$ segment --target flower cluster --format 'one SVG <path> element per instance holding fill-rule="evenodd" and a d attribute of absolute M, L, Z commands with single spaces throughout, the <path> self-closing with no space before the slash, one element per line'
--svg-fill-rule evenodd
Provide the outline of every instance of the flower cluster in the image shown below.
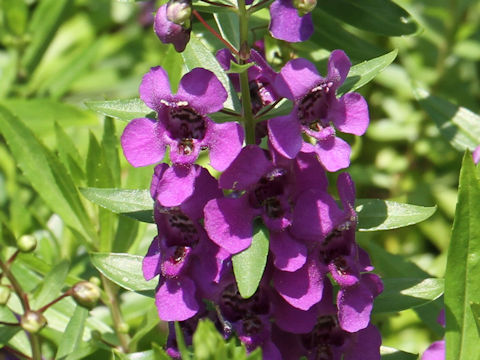
<path fill-rule="evenodd" d="M 265 358 L 277 359 L 298 357 L 336 359 L 379 358 L 380 336 L 370 321 L 373 300 L 382 290 L 381 280 L 373 272 L 369 257 L 355 242 L 356 217 L 354 184 L 348 173 L 339 174 L 337 181 L 340 206 L 328 191 L 327 172 L 346 168 L 349 164 L 350 146 L 336 135 L 336 130 L 361 135 L 368 125 L 368 108 L 362 96 L 354 92 L 337 98 L 336 91 L 346 78 L 350 64 L 345 52 L 337 50 L 330 55 L 327 77 L 320 76 L 313 65 L 303 58 L 289 61 L 278 74 L 271 69 L 259 53 L 252 53 L 253 66 L 249 69 L 250 88 L 256 111 L 283 96 L 295 104 L 290 115 L 270 119 L 266 125 L 267 148 L 252 144 L 242 147 L 244 138 L 241 126 L 235 122 L 216 124 L 207 115 L 221 109 L 228 95 L 215 75 L 208 70 L 196 68 L 182 77 L 177 94 L 171 94 L 167 73 L 160 67 L 153 68 L 144 77 L 140 86 L 140 97 L 157 115 L 156 119 L 145 118 L 135 119 L 128 124 L 121 138 L 125 157 L 135 167 L 161 162 L 168 146 L 171 166 L 163 163 L 156 166 L 151 185 L 151 195 L 155 202 L 155 219 L 158 231 L 143 262 L 144 277 L 148 280 L 160 277 L 155 298 L 161 320 L 188 322 L 188 328 L 194 328 L 196 319 L 207 316 L 214 319 L 226 337 L 234 331 L 250 351 L 261 345 Z M 255 295 L 248 299 L 241 298 L 233 276 L 231 257 L 251 246 L 255 219 L 260 219 L 269 234 L 269 255 L 263 278 Z M 217 181 L 205 168 L 195 164 L 200 152 L 208 149 L 212 167 L 222 172 Z M 218 55 L 221 63 L 226 65 L 231 56 L 223 50 Z M 216 304 L 218 314 L 209 314 L 205 301 Z M 176 354 L 175 342 L 172 338 L 169 354 Z"/>
<path fill-rule="evenodd" d="M 134 119 L 125 128 L 121 141 L 125 157 L 134 167 L 160 163 L 168 153 L 170 165 L 162 162 L 155 167 L 150 192 L 155 204 L 154 217 L 158 231 L 143 262 L 144 277 L 148 280 L 158 277 L 156 301 L 160 318 L 165 321 L 179 321 L 187 342 L 191 341 L 198 319 L 207 317 L 212 320 L 225 338 L 236 335 L 249 351 L 261 347 L 264 359 L 312 359 L 378 360 L 381 340 L 379 333 L 370 320 L 374 298 L 382 292 L 383 286 L 379 277 L 372 273 L 373 268 L 368 255 L 355 241 L 357 218 L 355 207 L 355 186 L 349 174 L 344 172 L 335 177 L 339 201 L 329 192 L 329 179 L 335 178 L 333 173 L 350 165 L 350 145 L 336 133 L 363 135 L 369 123 L 368 105 L 359 93 L 337 94 L 351 67 L 347 54 L 338 49 L 331 53 L 325 78 L 308 60 L 299 58 L 287 62 L 278 73 L 273 70 L 260 52 L 251 49 L 246 72 L 252 114 L 265 113 L 279 100 L 286 99 L 293 104 L 290 114 L 259 121 L 255 127 L 255 134 L 246 145 L 243 127 L 235 121 L 217 123 L 208 115 L 222 110 L 228 93 L 213 72 L 197 67 L 182 77 L 176 95 L 171 92 L 167 73 L 162 67 L 154 67 L 144 76 L 140 86 L 140 99 L 156 113 L 155 117 Z M 310 13 L 316 5 L 311 0 L 275 0 L 271 7 L 271 33 L 289 41 L 304 41 L 313 31 Z M 246 298 L 242 297 L 234 275 L 232 257 L 249 248 L 259 227 L 268 234 L 269 248 L 263 275 L 253 296 Z M 178 51 L 184 50 L 190 33 L 191 3 L 185 0 L 172 0 L 157 11 L 154 29 L 163 42 L 172 42 Z M 227 48 L 217 52 L 217 60 L 226 72 L 238 59 Z M 211 167 L 221 174 L 216 178 L 196 162 L 202 151 L 208 151 Z M 170 331 L 166 350 L 171 357 L 179 358 L 174 331 Z M 240 92 L 242 83 L 239 74 L 228 72 L 234 90 Z"/>

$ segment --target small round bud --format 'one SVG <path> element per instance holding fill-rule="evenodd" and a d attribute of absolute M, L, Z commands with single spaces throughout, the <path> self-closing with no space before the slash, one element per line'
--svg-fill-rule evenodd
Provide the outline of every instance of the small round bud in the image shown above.
<path fill-rule="evenodd" d="M 82 281 L 75 284 L 72 288 L 72 294 L 76 302 L 80 305 L 90 309 L 94 307 L 98 301 L 100 297 L 100 290 L 98 286 L 91 282 L 86 281 Z"/>
<path fill-rule="evenodd" d="M 170 0 L 167 6 L 167 19 L 172 22 L 178 25 L 182 25 L 185 28 L 190 28 L 191 24 L 192 11 L 191 2 L 187 0 Z"/>
<path fill-rule="evenodd" d="M 101 280 L 98 277 L 94 276 L 93 276 L 91 277 L 90 277 L 88 281 L 98 286 L 102 285 L 101 284 Z"/>
<path fill-rule="evenodd" d="M 317 4 L 317 0 L 293 0 L 293 6 L 297 9 L 298 13 L 299 16 L 303 16 L 313 11 Z"/>
<path fill-rule="evenodd" d="M 31 333 L 36 333 L 40 331 L 47 323 L 46 319 L 41 312 L 33 311 L 28 311 L 23 315 L 21 316 L 20 320 L 20 324 L 23 329 Z"/>
<path fill-rule="evenodd" d="M 10 288 L 4 285 L 0 285 L 0 305 L 6 305 L 10 297 L 11 293 L 11 292 Z"/>
<path fill-rule="evenodd" d="M 120 323 L 118 327 L 118 331 L 121 333 L 126 334 L 129 332 L 129 325 L 127 323 L 123 322 L 121 323 Z"/>
<path fill-rule="evenodd" d="M 36 247 L 37 245 L 37 241 L 35 237 L 31 235 L 22 235 L 17 241 L 17 246 L 20 251 L 26 253 L 32 252 Z"/>

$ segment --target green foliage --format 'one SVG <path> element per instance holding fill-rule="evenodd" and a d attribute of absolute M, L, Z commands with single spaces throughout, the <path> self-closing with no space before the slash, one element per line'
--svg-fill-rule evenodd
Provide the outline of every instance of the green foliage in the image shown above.
<path fill-rule="evenodd" d="M 458 199 L 450 246 L 449 248 L 445 280 L 446 337 L 446 360 L 453 360 L 472 359 L 478 358 L 478 333 L 474 314 L 471 305 L 480 303 L 480 285 L 476 278 L 480 267 L 480 225 L 478 221 L 478 214 L 480 214 L 480 179 L 473 163 L 471 155 L 467 150 L 464 157 L 460 174 Z"/>

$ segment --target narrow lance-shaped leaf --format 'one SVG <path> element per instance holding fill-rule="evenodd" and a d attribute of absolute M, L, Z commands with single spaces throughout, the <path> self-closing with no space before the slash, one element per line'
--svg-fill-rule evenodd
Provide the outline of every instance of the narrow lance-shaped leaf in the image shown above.
<path fill-rule="evenodd" d="M 381 360 L 416 360 L 418 359 L 418 355 L 402 351 L 391 347 L 381 346 L 380 350 L 381 356 Z"/>
<path fill-rule="evenodd" d="M 61 359 L 68 355 L 76 350 L 81 343 L 86 320 L 88 316 L 88 310 L 85 308 L 77 305 L 73 314 L 62 336 L 55 359 Z"/>
<path fill-rule="evenodd" d="M 443 293 L 444 287 L 444 283 L 443 279 L 427 278 L 428 279 L 414 278 L 383 278 L 384 290 L 375 300 L 374 313 L 392 312 L 396 312 L 423 305 L 440 297 Z"/>
<path fill-rule="evenodd" d="M 109 189 L 93 188 L 83 188 L 79 190 L 85 197 L 94 203 L 111 211 L 119 214 L 131 217 L 140 221 L 153 223 L 153 201 L 148 190 Z"/>
<path fill-rule="evenodd" d="M 250 247 L 240 253 L 233 256 L 232 259 L 234 273 L 238 288 L 240 293 L 243 298 L 249 298 L 256 292 L 263 274 L 266 264 L 269 247 L 269 235 L 267 230 L 265 227 L 255 223 L 253 239 Z"/>
<path fill-rule="evenodd" d="M 480 144 L 480 116 L 463 107 L 457 106 L 444 99 L 431 95 L 424 90 L 417 89 L 415 94 L 421 106 L 430 116 L 440 130 L 442 136 L 448 140 L 452 146 L 461 151 L 468 149 L 472 151 Z"/>
<path fill-rule="evenodd" d="M 480 271 L 480 222 L 478 221 L 480 212 L 480 180 L 476 175 L 476 171 L 471 154 L 467 151 L 464 156 L 460 174 L 458 198 L 450 245 L 448 253 L 445 280 L 446 333 L 446 360 L 470 360 L 478 358 L 479 340 L 475 318 L 470 303 L 480 303 L 480 283 L 477 278 Z"/>
<path fill-rule="evenodd" d="M 436 206 L 432 207 L 426 207 L 377 199 L 356 199 L 356 209 L 358 216 L 358 222 L 357 231 L 373 231 L 394 229 L 415 224 L 425 220 L 431 216 L 436 210 Z"/>
<path fill-rule="evenodd" d="M 38 308 L 43 306 L 50 302 L 60 295 L 61 290 L 63 287 L 68 273 L 69 267 L 69 261 L 62 261 L 51 269 L 51 270 L 45 277 L 44 281 L 42 281 L 40 289 L 35 297 L 35 301 L 33 304 L 33 308 Z"/>
<path fill-rule="evenodd" d="M 143 278 L 142 265 L 143 257 L 134 255 L 117 253 L 91 253 L 90 255 L 92 263 L 99 271 L 109 279 L 118 285 L 130 291 L 144 291 L 156 289 L 157 281 L 152 281 L 148 282 Z"/>
<path fill-rule="evenodd" d="M 418 26 L 409 13 L 398 5 L 390 0 L 364 0 L 360 1 L 354 0 L 337 0 L 333 1 L 323 0 L 319 0 L 317 6 L 329 14 L 349 24 L 361 29 L 388 36 L 398 36 L 412 34 L 418 31 Z"/>
<path fill-rule="evenodd" d="M 129 121 L 135 118 L 139 118 L 146 117 L 153 113 L 153 110 L 146 106 L 142 100 L 138 98 L 132 99 L 118 100 L 100 101 L 86 101 L 85 104 L 87 107 L 96 112 L 103 115 L 112 117 L 124 121 Z"/>
<path fill-rule="evenodd" d="M 65 168 L 51 152 L 39 142 L 30 129 L 25 126 L 20 120 L 0 105 L 0 131 L 3 135 L 17 163 L 33 187 L 52 210 L 61 216 L 65 223 L 78 234 L 82 234 L 84 239 L 91 240 L 95 238 L 93 227 L 81 202 L 77 190 Z"/>
<path fill-rule="evenodd" d="M 364 62 L 352 66 L 344 83 L 337 91 L 338 95 L 343 95 L 347 92 L 354 91 L 369 82 L 373 79 L 389 65 L 393 62 L 397 55 L 398 51 L 396 49 L 386 54 Z"/>

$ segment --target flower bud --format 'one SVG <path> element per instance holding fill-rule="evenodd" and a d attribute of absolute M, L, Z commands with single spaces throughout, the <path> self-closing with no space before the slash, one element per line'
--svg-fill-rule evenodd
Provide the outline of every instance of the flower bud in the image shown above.
<path fill-rule="evenodd" d="M 168 20 L 178 25 L 182 25 L 185 28 L 190 28 L 191 26 L 192 9 L 191 4 L 188 0 L 170 0 L 167 5 L 166 15 Z"/>
<path fill-rule="evenodd" d="M 177 51 L 181 52 L 184 50 L 190 38 L 191 26 L 191 1 L 187 0 L 170 0 L 168 3 L 160 7 L 155 15 L 154 26 L 154 30 L 159 39 L 166 44 L 172 43 Z"/>
<path fill-rule="evenodd" d="M 94 307 L 98 301 L 100 297 L 100 290 L 98 286 L 90 282 L 86 281 L 82 281 L 75 284 L 72 288 L 72 293 L 73 297 L 78 304 L 87 308 L 90 309 Z"/>
<path fill-rule="evenodd" d="M 120 323 L 118 327 L 118 331 L 121 333 L 126 334 L 128 333 L 130 329 L 128 324 L 124 322 Z"/>
<path fill-rule="evenodd" d="M 17 241 L 17 246 L 20 251 L 26 253 L 32 252 L 36 247 L 37 245 L 37 241 L 35 237 L 31 235 L 22 235 Z"/>
<path fill-rule="evenodd" d="M 11 292 L 10 288 L 4 285 L 0 285 L 0 305 L 6 305 L 10 297 L 11 293 Z"/>
<path fill-rule="evenodd" d="M 313 11 L 316 6 L 317 2 L 317 0 L 293 0 L 293 6 L 297 9 L 298 13 L 299 16 L 303 16 Z"/>
<path fill-rule="evenodd" d="M 34 311 L 29 310 L 25 314 L 21 316 L 20 320 L 20 324 L 23 329 L 31 333 L 36 333 L 40 331 L 47 323 L 46 319 L 41 312 Z"/>

